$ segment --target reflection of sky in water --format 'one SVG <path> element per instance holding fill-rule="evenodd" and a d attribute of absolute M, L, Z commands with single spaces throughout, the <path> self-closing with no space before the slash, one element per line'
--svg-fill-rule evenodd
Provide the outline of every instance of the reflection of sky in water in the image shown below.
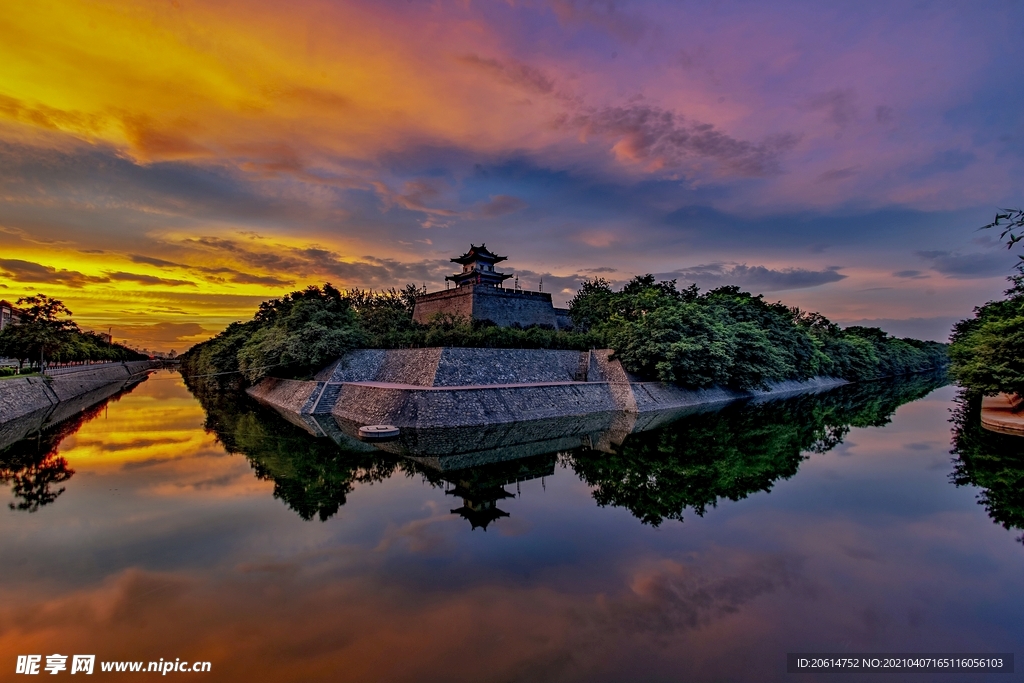
<path fill-rule="evenodd" d="M 721 501 L 701 517 L 686 511 L 683 523 L 667 519 L 657 528 L 640 524 L 625 508 L 596 506 L 588 486 L 560 464 L 551 477 L 520 483 L 521 496 L 499 503 L 510 514 L 482 532 L 448 511 L 460 503 L 416 476 L 397 473 L 383 483 L 357 484 L 338 513 L 326 521 L 305 521 L 273 497 L 273 483 L 256 479 L 246 457 L 227 454 L 203 425 L 204 411 L 172 375 L 160 374 L 111 405 L 59 446 L 76 472 L 57 501 L 32 514 L 4 510 L 1 535 L 0 648 L 7 656 L 0 678 L 12 672 L 15 653 L 96 653 L 100 659 L 182 658 L 213 661 L 211 680 L 783 680 L 786 651 L 1014 651 L 1021 643 L 1019 587 L 1024 551 L 1012 532 L 995 525 L 976 502 L 977 489 L 951 486 L 948 411 L 955 390 L 949 386 L 900 408 L 885 428 L 853 428 L 841 446 L 803 461 L 796 475 L 737 502 Z M 940 680 L 973 680 L 945 674 Z"/>

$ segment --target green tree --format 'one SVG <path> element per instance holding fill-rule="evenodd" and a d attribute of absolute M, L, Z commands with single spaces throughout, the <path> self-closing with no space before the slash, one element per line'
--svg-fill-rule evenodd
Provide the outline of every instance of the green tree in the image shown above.
<path fill-rule="evenodd" d="M 641 376 L 696 387 L 724 385 L 737 389 L 762 389 L 777 381 L 827 375 L 859 380 L 901 375 L 946 365 L 944 344 L 894 339 L 878 328 L 853 327 L 843 330 L 817 313 L 804 313 L 726 285 L 701 295 L 695 285 L 678 291 L 675 281 L 656 282 L 650 274 L 636 277 L 615 293 L 605 280 L 585 281 L 569 309 L 575 322 L 609 344 L 626 369 Z"/>
<path fill-rule="evenodd" d="M 0 332 L 0 355 L 19 359 L 19 367 L 25 360 L 42 363 L 47 357 L 51 357 L 73 340 L 75 334 L 80 332 L 77 325 L 69 318 L 72 314 L 61 301 L 42 294 L 38 294 L 34 296 L 19 298 L 17 302 L 22 311 L 19 324 L 10 325 Z"/>
<path fill-rule="evenodd" d="M 986 395 L 993 395 L 1001 392 L 1024 395 L 1024 261 L 1017 263 L 1017 273 L 1009 277 L 1011 287 L 1004 292 L 1006 298 L 1000 301 L 992 301 L 974 309 L 974 318 L 962 320 L 954 326 L 950 344 L 951 373 L 960 385 Z M 1024 210 L 1015 209 L 1000 211 L 992 222 L 980 229 L 1001 228 L 1000 238 L 1006 240 L 1007 248 L 1011 248 L 1024 237 L 1020 230 L 1024 225 Z"/>

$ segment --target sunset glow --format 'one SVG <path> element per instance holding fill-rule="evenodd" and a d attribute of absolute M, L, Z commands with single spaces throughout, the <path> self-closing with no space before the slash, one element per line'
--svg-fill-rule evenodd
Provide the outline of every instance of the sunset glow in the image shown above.
<path fill-rule="evenodd" d="M 617 283 L 644 271 L 708 287 L 731 283 L 847 322 L 884 319 L 893 332 L 941 338 L 951 322 L 999 293 L 1014 261 L 991 237 L 973 232 L 1001 205 L 1019 205 L 1024 132 L 1018 96 L 1021 8 L 1009 4 L 977 9 L 909 5 L 877 17 L 859 5 L 763 7 L 729 3 L 703 8 L 656 2 L 225 2 L 59 1 L 5 6 L 0 24 L 0 297 L 11 300 L 39 291 L 65 300 L 82 325 L 147 348 L 181 350 L 250 315 L 260 301 L 314 283 L 377 289 L 414 283 L 440 290 L 451 256 L 482 240 L 502 252 L 528 289 L 543 283 L 564 301 L 583 278 L 600 274 Z"/>

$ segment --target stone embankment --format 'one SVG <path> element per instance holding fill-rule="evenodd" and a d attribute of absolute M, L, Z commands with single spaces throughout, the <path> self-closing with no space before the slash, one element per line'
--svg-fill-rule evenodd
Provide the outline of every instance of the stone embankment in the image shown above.
<path fill-rule="evenodd" d="M 783 382 L 772 386 L 768 391 L 738 392 L 722 388 L 688 390 L 662 382 L 642 382 L 625 371 L 609 350 L 579 351 L 501 349 L 430 348 L 420 349 L 355 351 L 337 360 L 310 381 L 268 379 L 248 390 L 253 397 L 274 407 L 294 421 L 309 423 L 305 416 L 330 415 L 340 421 L 359 424 L 385 423 L 420 429 L 466 427 L 543 420 L 600 413 L 644 414 L 678 410 L 690 406 L 827 388 L 847 383 L 836 378 L 819 378 L 803 382 Z"/>
<path fill-rule="evenodd" d="M 158 367 L 159 363 L 148 361 L 101 364 L 65 369 L 55 377 L 16 377 L 0 381 L 0 448 L 10 444 L 42 425 L 53 424 L 61 421 L 120 390 L 124 385 L 140 379 L 148 370 Z"/>

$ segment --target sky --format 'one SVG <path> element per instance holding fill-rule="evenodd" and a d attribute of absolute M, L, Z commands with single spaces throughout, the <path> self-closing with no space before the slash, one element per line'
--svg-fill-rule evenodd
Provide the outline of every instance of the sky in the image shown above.
<path fill-rule="evenodd" d="M 871 322 L 896 335 L 944 340 L 952 323 L 1001 293 L 1017 259 L 984 226 L 999 208 L 1024 205 L 1024 6 L 1008 1 L 977 3 L 543 1 L 223 1 L 83 2 L 5 3 L 0 23 L 0 295 L 8 300 L 39 292 L 64 300 L 84 329 L 112 329 L 115 339 L 155 350 L 183 349 L 252 314 L 259 302 L 325 280 L 341 288 L 442 287 L 453 257 L 482 242 L 504 256 L 523 288 L 549 290 L 562 306 L 584 278 L 603 277 L 618 285 L 643 272 L 707 288 L 729 283 L 847 324 Z"/>

